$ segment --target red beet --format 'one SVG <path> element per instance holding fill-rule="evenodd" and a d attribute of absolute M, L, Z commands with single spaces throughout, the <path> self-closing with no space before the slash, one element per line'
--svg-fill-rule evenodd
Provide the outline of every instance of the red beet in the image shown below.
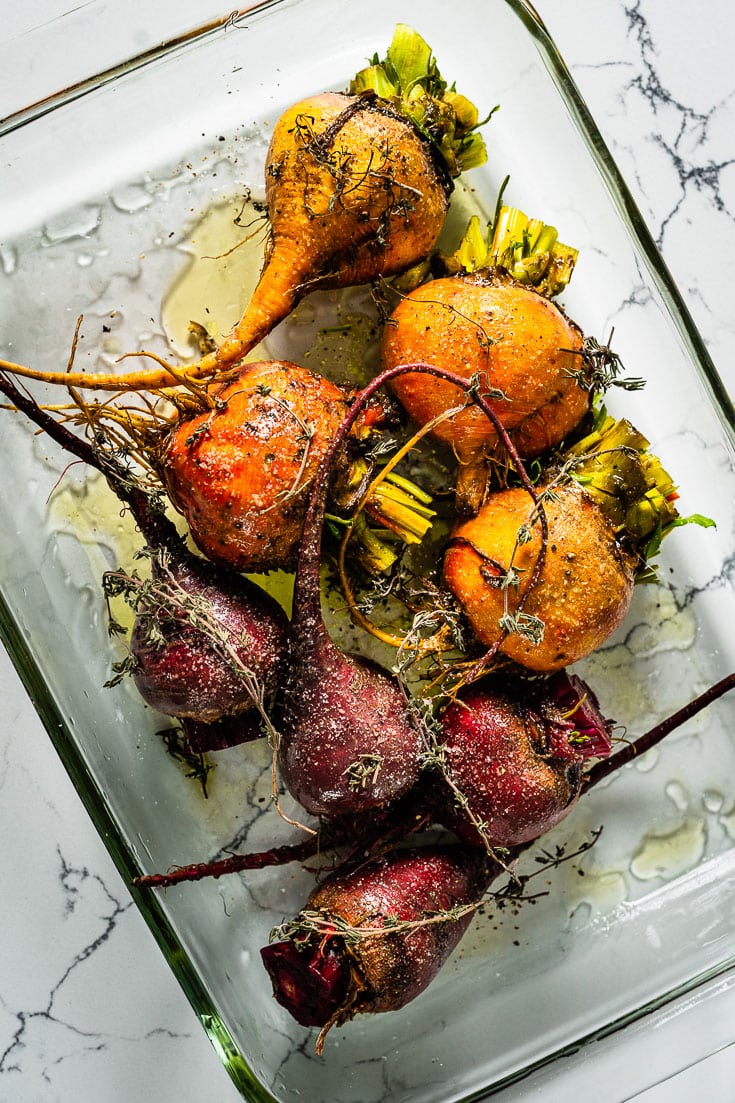
<path fill-rule="evenodd" d="M 343 654 L 331 641 L 321 615 L 320 549 L 329 474 L 344 440 L 363 406 L 383 384 L 409 371 L 434 375 L 453 383 L 485 412 L 497 429 L 518 467 L 519 476 L 535 504 L 538 497 L 504 428 L 485 400 L 461 377 L 426 364 L 399 365 L 382 373 L 362 390 L 338 430 L 318 469 L 309 501 L 300 544 L 291 629 L 289 663 L 280 721 L 279 761 L 285 785 L 302 806 L 314 815 L 347 815 L 385 804 L 404 794 L 417 781 L 419 770 L 420 734 L 408 712 L 404 694 L 396 682 L 372 663 Z M 543 506 L 537 506 L 542 533 L 546 532 Z M 545 550 L 543 544 L 537 562 L 542 565 Z"/>
<path fill-rule="evenodd" d="M 304 911 L 288 927 L 291 937 L 268 946 L 260 952 L 273 984 L 275 998 L 303 1025 L 323 1027 L 317 1046 L 320 1053 L 327 1030 L 361 1012 L 381 1012 L 399 1009 L 419 995 L 429 985 L 460 940 L 497 868 L 478 850 L 459 847 L 428 847 L 391 853 L 353 871 L 332 873 L 310 896 Z"/>
<path fill-rule="evenodd" d="M 239 577 L 189 555 L 183 555 L 163 568 L 153 560 L 153 578 L 172 602 L 160 604 L 152 595 L 147 607 L 138 611 L 129 645 L 136 662 L 132 676 L 141 697 L 163 714 L 209 723 L 252 709 L 254 696 L 261 692 L 270 696 L 276 688 L 283 665 L 286 636 L 286 620 L 279 606 L 263 591 Z M 192 614 L 192 603 L 212 627 L 201 630 Z M 184 597 L 180 609 L 174 604 Z"/>
<path fill-rule="evenodd" d="M 261 589 L 240 576 L 191 555 L 155 497 L 143 489 L 118 458 L 70 432 L 4 376 L 0 376 L 0 390 L 24 413 L 67 451 L 103 473 L 114 493 L 131 511 L 150 551 L 152 583 L 133 586 L 114 572 L 106 576 L 106 591 L 136 593 L 137 616 L 131 639 L 134 679 L 143 698 L 161 712 L 197 722 L 198 750 L 208 749 L 207 723 L 241 713 L 251 715 L 277 688 L 285 652 L 286 618 L 280 606 Z M 228 745 L 253 737 L 247 721 L 240 735 L 230 729 L 226 741 Z M 213 733 L 214 746 L 221 745 L 221 733 Z"/>
<path fill-rule="evenodd" d="M 610 723 L 602 718 L 593 692 L 577 677 L 563 672 L 543 682 L 520 683 L 501 689 L 489 678 L 462 692 L 442 715 L 438 751 L 442 771 L 437 818 L 468 844 L 510 849 L 541 836 L 568 815 L 582 788 L 582 764 L 586 758 L 606 756 L 610 750 Z"/>
<path fill-rule="evenodd" d="M 349 815 L 393 801 L 411 788 L 418 778 L 420 734 L 407 712 L 405 699 L 396 681 L 371 662 L 342 653 L 330 639 L 321 611 L 320 548 L 330 467 L 359 408 L 357 403 L 340 428 L 319 469 L 309 501 L 299 551 L 291 626 L 288 670 L 279 719 L 279 761 L 285 785 L 306 810 L 315 815 Z"/>

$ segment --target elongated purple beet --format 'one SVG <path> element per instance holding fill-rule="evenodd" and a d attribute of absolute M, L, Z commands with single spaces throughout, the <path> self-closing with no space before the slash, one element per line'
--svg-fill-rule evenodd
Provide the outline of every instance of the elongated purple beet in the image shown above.
<path fill-rule="evenodd" d="M 349 815 L 393 801 L 413 786 L 418 779 L 420 736 L 407 711 L 405 699 L 396 681 L 372 663 L 342 653 L 330 639 L 321 612 L 320 549 L 327 484 L 327 467 L 319 472 L 307 512 L 300 548 L 291 627 L 288 669 L 279 722 L 279 761 L 285 785 L 306 810 L 315 815 Z"/>
<path fill-rule="evenodd" d="M 462 377 L 425 364 L 400 365 L 379 375 L 359 393 L 322 460 L 309 499 L 299 550 L 291 627 L 288 670 L 280 720 L 279 761 L 284 783 L 293 796 L 313 815 L 349 815 L 394 801 L 415 784 L 419 774 L 421 734 L 410 715 L 405 697 L 395 680 L 371 663 L 342 653 L 330 639 L 321 613 L 320 552 L 329 475 L 343 442 L 363 406 L 384 383 L 409 371 L 431 374 L 452 382 L 483 410 L 500 431 L 518 467 L 520 478 L 535 504 L 538 498 L 507 435 L 487 403 Z M 542 532 L 546 532 L 543 507 L 537 506 Z M 543 545 L 538 560 L 541 564 L 545 551 Z"/>
<path fill-rule="evenodd" d="M 539 837 L 567 816 L 582 789 L 584 759 L 609 755 L 611 723 L 602 717 L 593 692 L 578 677 L 562 672 L 542 682 L 519 682 L 499 688 L 496 679 L 484 679 L 464 691 L 443 713 L 437 749 L 442 771 L 438 785 L 437 818 L 467 844 L 510 849 Z"/>
<path fill-rule="evenodd" d="M 257 705 L 274 693 L 280 678 L 286 647 L 286 617 L 279 605 L 262 590 L 239 575 L 193 556 L 157 501 L 114 456 L 74 434 L 22 392 L 5 376 L 0 374 L 0 389 L 14 405 L 67 451 L 102 473 L 118 499 L 130 509 L 150 552 L 152 583 L 142 585 L 131 640 L 134 682 L 145 701 L 166 715 L 185 718 L 196 724 L 198 751 L 253 738 L 251 722 Z M 230 725 L 226 735 L 217 727 L 208 740 L 207 724 L 242 714 L 244 723 L 240 733 Z M 109 589 L 119 581 L 123 592 L 127 583 L 111 571 Z"/>
<path fill-rule="evenodd" d="M 320 1053 L 327 1030 L 361 1012 L 382 1012 L 400 1009 L 419 995 L 429 985 L 460 940 L 473 916 L 475 908 L 498 869 L 480 850 L 457 846 L 420 848 L 392 853 L 352 871 L 332 873 L 310 896 L 305 909 L 288 927 L 292 936 L 269 945 L 260 952 L 273 984 L 274 996 L 301 1025 L 323 1027 L 316 1049 Z"/>

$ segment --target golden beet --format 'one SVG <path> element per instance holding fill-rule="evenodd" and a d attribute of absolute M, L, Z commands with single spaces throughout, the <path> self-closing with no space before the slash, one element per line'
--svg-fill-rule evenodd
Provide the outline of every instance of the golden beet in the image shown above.
<path fill-rule="evenodd" d="M 346 411 L 347 404 L 344 393 L 328 380 L 295 364 L 280 362 L 259 362 L 246 365 L 237 377 L 218 392 L 219 407 L 179 424 L 168 441 L 160 468 L 171 500 L 187 520 L 194 542 L 210 558 L 250 572 L 291 565 L 301 531 L 308 490 L 318 465 Z"/>
<path fill-rule="evenodd" d="M 469 378 L 478 375 L 490 405 L 509 432 L 522 457 L 538 455 L 561 441 L 581 420 L 589 408 L 589 392 L 579 386 L 573 374 L 581 369 L 582 333 L 552 301 L 537 292 L 510 279 L 486 272 L 439 279 L 419 287 L 400 302 L 385 329 L 382 350 L 382 368 L 423 360 Z M 452 384 L 428 376 L 408 373 L 395 380 L 390 387 L 413 420 L 422 426 L 445 410 L 464 404 L 464 398 Z M 432 435 L 453 447 L 461 463 L 495 450 L 498 437 L 491 423 L 477 407 L 469 406 L 434 429 Z"/>
<path fill-rule="evenodd" d="M 266 162 L 266 194 L 271 236 L 263 274 L 243 317 L 217 354 L 223 364 L 242 356 L 287 315 L 301 297 L 312 290 L 350 286 L 397 273 L 421 259 L 432 249 L 442 228 L 447 210 L 447 190 L 431 158 L 428 146 L 411 122 L 384 102 L 370 96 L 324 93 L 295 104 L 276 123 Z"/>
<path fill-rule="evenodd" d="M 528 669 L 548 673 L 579 660 L 599 647 L 624 619 L 633 593 L 635 561 L 619 548 L 612 526 L 596 504 L 577 483 L 570 483 L 555 489 L 555 497 L 545 502 L 549 533 L 545 563 L 539 579 L 523 603 L 522 613 L 543 622 L 543 637 L 539 642 L 517 632 L 509 633 L 499 646 L 503 654 Z M 478 640 L 489 647 L 501 637 L 506 599 L 511 616 L 517 611 L 519 599 L 526 593 L 541 545 L 540 524 L 532 525 L 528 542 L 517 544 L 519 531 L 528 524 L 533 506 L 526 491 L 513 488 L 490 495 L 477 516 L 459 524 L 454 531 L 444 559 L 444 580 L 457 598 Z M 519 575 L 519 585 L 504 588 L 500 585 L 511 565 Z"/>

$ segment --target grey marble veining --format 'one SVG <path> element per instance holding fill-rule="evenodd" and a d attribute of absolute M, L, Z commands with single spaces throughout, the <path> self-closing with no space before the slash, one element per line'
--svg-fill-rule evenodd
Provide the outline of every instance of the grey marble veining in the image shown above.
<path fill-rule="evenodd" d="M 0 836 L 3 840 L 0 960 L 0 1103 L 131 1103 L 152 1097 L 163 1103 L 233 1102 L 239 1098 L 129 898 L 4 656 L 0 668 L 4 721 L 0 741 Z M 726 0 L 713 0 L 698 7 L 655 0 L 537 0 L 536 6 L 556 40 L 677 281 L 726 384 L 735 392 L 733 353 L 735 322 L 729 281 L 735 254 L 735 79 L 730 58 L 735 39 L 735 14 Z M 673 1082 L 663 1097 L 656 1088 L 641 1098 L 676 1100 Z M 708 1093 L 698 1081 L 703 1098 L 725 1101 L 714 1080 Z"/>

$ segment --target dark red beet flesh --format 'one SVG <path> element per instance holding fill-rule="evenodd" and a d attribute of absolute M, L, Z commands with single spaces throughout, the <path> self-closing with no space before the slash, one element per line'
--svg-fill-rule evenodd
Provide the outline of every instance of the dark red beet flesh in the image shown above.
<path fill-rule="evenodd" d="M 349 988 L 350 970 L 342 951 L 331 942 L 322 940 L 310 941 L 300 948 L 292 941 L 275 942 L 261 950 L 261 957 L 273 984 L 274 995 L 300 1025 L 308 1027 L 325 1025 L 343 1006 Z"/>

